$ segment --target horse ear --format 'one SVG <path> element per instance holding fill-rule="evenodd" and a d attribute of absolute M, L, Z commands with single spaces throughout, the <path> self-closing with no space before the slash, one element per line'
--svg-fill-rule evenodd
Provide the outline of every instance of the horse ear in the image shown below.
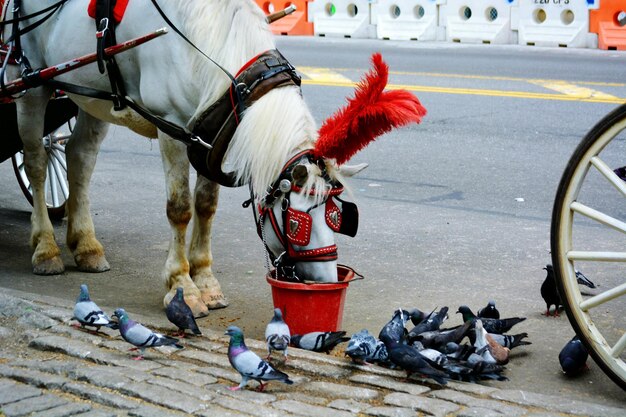
<path fill-rule="evenodd" d="M 300 186 L 304 184 L 306 182 L 308 175 L 308 168 L 306 165 L 302 164 L 297 164 L 293 169 L 292 173 L 292 177 L 294 181 L 294 183 Z"/>
<path fill-rule="evenodd" d="M 347 177 L 347 178 L 352 177 L 359 173 L 368 167 L 368 163 L 360 163 L 362 164 L 352 165 L 345 165 L 345 164 L 339 167 L 339 172 L 342 176 Z"/>

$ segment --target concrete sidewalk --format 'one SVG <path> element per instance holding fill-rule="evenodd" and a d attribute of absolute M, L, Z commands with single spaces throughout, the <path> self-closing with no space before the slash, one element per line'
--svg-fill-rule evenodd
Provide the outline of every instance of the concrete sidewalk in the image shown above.
<path fill-rule="evenodd" d="M 120 338 L 119 332 L 106 329 L 107 335 L 93 335 L 69 326 L 73 306 L 61 300 L 5 289 L 0 296 L 0 416 L 81 417 L 125 416 L 158 417 L 193 415 L 198 416 L 365 416 L 396 417 L 429 415 L 466 417 L 473 416 L 576 416 L 621 417 L 626 415 L 626 409 L 525 391 L 498 389 L 498 382 L 479 384 L 452 382 L 442 387 L 422 380 L 407 381 L 404 373 L 375 366 L 358 366 L 341 357 L 291 349 L 288 363 L 278 362 L 278 368 L 288 373 L 296 384 L 290 386 L 274 382 L 262 393 L 254 391 L 257 383 L 251 382 L 245 391 L 231 392 L 226 387 L 240 382 L 240 376 L 230 366 L 226 355 L 228 339 L 221 333 L 200 326 L 204 336 L 183 339 L 184 349 L 175 353 L 170 350 L 147 350 L 145 361 L 133 361 L 128 351 L 129 345 Z M 167 332 L 175 329 L 165 318 L 143 317 L 130 311 L 131 317 L 149 327 Z M 246 339 L 247 346 L 261 354 L 265 355 L 265 345 L 261 341 Z"/>

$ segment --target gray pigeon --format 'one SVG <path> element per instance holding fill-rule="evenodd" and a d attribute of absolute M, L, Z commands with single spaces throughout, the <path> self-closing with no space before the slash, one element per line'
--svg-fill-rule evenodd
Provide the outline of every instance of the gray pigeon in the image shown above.
<path fill-rule="evenodd" d="M 451 342 L 460 343 L 461 341 L 466 335 L 471 334 L 470 329 L 473 324 L 471 321 L 466 321 L 463 325 L 448 329 L 435 330 L 421 333 L 410 339 L 411 342 L 418 341 L 422 343 L 425 348 L 430 348 L 440 350 L 444 348 L 447 343 Z"/>
<path fill-rule="evenodd" d="M 410 318 L 410 312 L 399 308 L 394 313 L 391 320 L 381 329 L 378 336 L 379 340 L 383 341 L 386 345 L 390 342 L 406 343 L 405 339 L 408 332 L 405 327 L 405 325 Z"/>
<path fill-rule="evenodd" d="M 482 320 L 478 318 L 475 322 L 475 332 L 476 338 L 474 344 L 474 346 L 478 352 L 482 352 L 481 356 L 484 361 L 488 363 L 497 363 L 496 359 L 492 355 L 489 349 L 489 342 L 487 339 L 487 331 L 484 329 Z"/>
<path fill-rule="evenodd" d="M 521 339 L 528 337 L 528 333 L 522 333 L 514 335 L 501 334 L 493 334 L 489 333 L 489 336 L 493 338 L 493 340 L 504 347 L 511 349 L 516 348 L 514 347 L 525 345 L 529 345 L 533 343 L 525 341 Z"/>
<path fill-rule="evenodd" d="M 443 371 L 434 368 L 419 352 L 415 347 L 400 343 L 388 337 L 385 341 L 385 345 L 389 354 L 389 358 L 391 362 L 400 368 L 406 371 L 408 377 L 413 374 L 417 374 L 423 377 L 432 379 L 436 381 L 440 384 L 445 385 L 450 378 L 449 374 Z"/>
<path fill-rule="evenodd" d="M 273 317 L 266 327 L 265 336 L 268 352 L 267 360 L 269 360 L 273 350 L 283 352 L 285 360 L 287 360 L 287 351 L 291 338 L 290 331 L 288 325 L 284 322 L 281 309 L 279 308 L 275 308 Z"/>
<path fill-rule="evenodd" d="M 328 354 L 333 349 L 340 343 L 349 341 L 351 339 L 346 336 L 346 331 L 334 331 L 332 332 L 312 332 L 301 335 L 296 335 L 292 336 L 291 341 L 292 345 L 299 348 L 316 352 L 324 352 Z"/>
<path fill-rule="evenodd" d="M 169 321 L 178 327 L 179 333 L 174 335 L 178 337 L 184 338 L 186 329 L 190 330 L 196 335 L 201 335 L 202 333 L 199 329 L 191 309 L 184 300 L 183 287 L 178 287 L 174 296 L 166 308 L 166 315 Z"/>
<path fill-rule="evenodd" d="M 502 334 L 510 330 L 515 325 L 525 320 L 525 317 L 509 317 L 511 318 L 498 319 L 482 318 L 482 324 L 486 331 L 490 333 Z M 478 318 L 471 310 L 468 306 L 463 305 L 459 307 L 457 312 L 462 314 L 464 322 L 471 320 L 475 322 Z"/>
<path fill-rule="evenodd" d="M 101 310 L 97 304 L 90 299 L 87 284 L 82 284 L 80 287 L 80 293 L 76 301 L 72 318 L 76 320 L 80 323 L 80 327 L 83 328 L 86 326 L 95 327 L 97 332 L 102 327 L 108 327 L 114 330 L 118 328 L 116 323 L 112 322 L 110 318 Z"/>
<path fill-rule="evenodd" d="M 435 312 L 436 309 L 429 313 L 424 312 L 416 308 L 414 308 L 408 311 L 410 319 L 414 326 L 417 326 L 418 324 L 432 316 Z"/>
<path fill-rule="evenodd" d="M 256 380 L 260 385 L 257 391 L 263 391 L 265 387 L 264 381 L 276 380 L 288 384 L 293 384 L 288 375 L 275 369 L 267 362 L 263 360 L 253 352 L 249 350 L 245 344 L 243 332 L 237 326 L 229 326 L 225 332 L 230 338 L 228 353 L 228 358 L 233 368 L 241 374 L 242 380 L 238 386 L 228 387 L 233 391 L 241 389 L 245 386 L 250 379 Z"/>
<path fill-rule="evenodd" d="M 388 356 L 386 348 L 383 342 L 376 339 L 367 329 L 364 329 L 359 332 L 352 335 L 345 350 L 345 354 L 351 358 L 356 363 L 368 365 L 372 363 L 388 363 Z"/>
<path fill-rule="evenodd" d="M 129 343 L 136 347 L 130 350 L 140 350 L 140 355 L 133 358 L 135 360 L 139 360 L 143 359 L 143 355 L 146 348 L 162 346 L 174 346 L 178 348 L 183 348 L 178 343 L 178 339 L 163 335 L 155 332 L 132 320 L 123 308 L 119 308 L 114 311 L 113 317 L 117 317 L 119 321 L 119 328 L 122 338 Z"/>
<path fill-rule="evenodd" d="M 444 305 L 437 314 L 432 314 L 427 318 L 414 327 L 407 335 L 409 342 L 412 342 L 416 337 L 422 333 L 431 331 L 438 330 L 443 322 L 448 318 L 447 311 L 448 313 L 448 307 Z"/>
<path fill-rule="evenodd" d="M 498 319 L 500 318 L 500 314 L 496 307 L 495 302 L 494 300 L 489 300 L 487 306 L 478 310 L 477 315 L 480 318 L 485 318 Z"/>
<path fill-rule="evenodd" d="M 563 348 L 559 354 L 559 362 L 564 373 L 569 376 L 577 375 L 583 371 L 589 369 L 586 363 L 588 357 L 588 353 L 578 336 L 574 336 Z"/>

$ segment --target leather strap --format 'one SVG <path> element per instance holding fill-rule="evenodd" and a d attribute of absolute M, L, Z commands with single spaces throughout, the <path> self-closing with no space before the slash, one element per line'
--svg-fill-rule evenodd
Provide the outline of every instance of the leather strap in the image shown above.
<path fill-rule="evenodd" d="M 237 181 L 234 172 L 226 173 L 222 171 L 222 163 L 243 111 L 268 92 L 274 88 L 289 86 L 300 86 L 300 78 L 291 64 L 276 50 L 270 50 L 258 56 L 256 60 L 241 72 L 236 78 L 236 83 L 243 98 L 244 108 L 239 110 L 232 86 L 224 95 L 199 116 L 192 132 L 213 148 L 208 149 L 200 144 L 195 143 L 188 146 L 188 156 L 192 165 L 202 175 L 225 186 L 234 187 L 244 185 L 244 181 Z"/>

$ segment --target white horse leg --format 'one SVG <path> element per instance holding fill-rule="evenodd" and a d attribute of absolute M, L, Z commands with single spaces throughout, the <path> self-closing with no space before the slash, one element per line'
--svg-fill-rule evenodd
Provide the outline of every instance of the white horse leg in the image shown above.
<path fill-rule="evenodd" d="M 167 260 L 165 265 L 164 274 L 167 292 L 164 298 L 164 306 L 168 304 L 175 295 L 177 286 L 183 287 L 184 298 L 196 317 L 208 315 L 208 310 L 202 299 L 201 293 L 190 277 L 190 266 L 185 254 L 186 242 L 186 232 L 188 224 L 192 217 L 190 192 L 189 187 L 189 162 L 187 158 L 185 145 L 173 139 L 159 131 L 159 144 L 163 162 L 166 180 L 167 206 L 166 210 L 172 233 Z"/>
<path fill-rule="evenodd" d="M 68 168 L 68 180 L 70 193 L 67 202 L 68 223 L 67 244 L 73 255 L 79 270 L 86 272 L 101 272 L 109 270 L 109 265 L 105 257 L 103 247 L 96 238 L 94 226 L 90 213 L 89 186 L 100 146 L 108 130 L 108 124 L 93 117 L 81 110 L 78 115 L 76 124 L 66 147 L 66 156 Z"/>
<path fill-rule="evenodd" d="M 48 158 L 42 142 L 44 123 L 45 108 L 50 96 L 49 92 L 41 90 L 41 94 L 33 93 L 17 102 L 17 109 L 19 133 L 24 145 L 24 153 L 25 171 L 32 186 L 33 204 L 33 211 L 31 217 L 31 235 L 30 240 L 31 246 L 34 250 L 32 257 L 33 273 L 41 275 L 48 275 L 59 274 L 65 271 L 59 248 L 55 241 L 53 227 L 48 216 L 45 198 L 45 181 L 47 173 L 47 162 Z"/>
<path fill-rule="evenodd" d="M 224 296 L 219 283 L 212 273 L 211 267 L 213 260 L 211 250 L 211 231 L 212 223 L 217 207 L 219 192 L 219 185 L 198 174 L 194 196 L 194 216 L 192 236 L 189 251 L 190 270 L 192 278 L 202 295 L 202 300 L 210 310 L 226 307 L 229 303 Z"/>

